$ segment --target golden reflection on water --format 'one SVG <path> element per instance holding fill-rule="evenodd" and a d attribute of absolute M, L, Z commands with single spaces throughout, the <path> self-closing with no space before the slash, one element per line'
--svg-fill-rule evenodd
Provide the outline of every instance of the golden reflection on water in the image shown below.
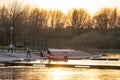
<path fill-rule="evenodd" d="M 1 68 L 0 66 L 0 80 L 120 80 L 120 70 L 118 69 L 97 69 L 81 68 L 66 68 L 50 67 L 30 67 L 26 66 L 28 67 L 7 67 Z M 13 72 L 12 73 L 12 74 L 9 73 Z M 14 79 L 9 79 L 12 78 Z"/>
<path fill-rule="evenodd" d="M 66 73 L 62 70 L 58 68 L 59 69 L 54 69 L 54 71 L 50 73 L 49 74 L 49 75 L 54 76 L 52 80 L 61 80 L 62 76 L 66 75 L 64 74 Z"/>
<path fill-rule="evenodd" d="M 120 80 L 120 73 L 119 75 L 120 71 L 120 70 L 105 69 L 92 69 L 78 68 L 51 68 L 52 70 L 53 71 L 49 72 L 49 76 L 52 76 L 50 80 Z"/>

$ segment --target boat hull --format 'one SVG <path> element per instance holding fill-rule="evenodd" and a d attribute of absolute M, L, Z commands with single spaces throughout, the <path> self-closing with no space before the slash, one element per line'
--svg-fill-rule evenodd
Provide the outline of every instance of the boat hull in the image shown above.
<path fill-rule="evenodd" d="M 63 61 L 67 62 L 68 60 L 68 59 L 64 57 L 54 56 L 48 54 L 46 55 L 49 60 L 58 61 Z"/>

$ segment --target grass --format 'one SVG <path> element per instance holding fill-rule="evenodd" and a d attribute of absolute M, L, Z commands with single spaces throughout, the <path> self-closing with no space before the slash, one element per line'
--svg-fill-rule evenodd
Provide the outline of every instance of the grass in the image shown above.
<path fill-rule="evenodd" d="M 0 44 L 0 49 L 5 48 L 3 49 L 8 49 L 10 47 L 8 46 L 1 46 Z"/>
<path fill-rule="evenodd" d="M 120 49 L 120 36 L 119 38 L 120 33 L 118 32 L 119 33 L 111 31 L 107 32 L 108 31 L 104 32 L 92 32 L 84 33 L 80 35 L 73 37 L 71 41 L 68 43 L 70 44 L 75 48 L 83 48 L 81 47 L 91 48 L 106 49 Z"/>
<path fill-rule="evenodd" d="M 9 46 L 1 46 L 0 44 L 0 49 L 3 49 L 1 48 L 5 49 L 9 49 Z M 16 50 L 24 50 L 24 48 L 15 47 Z"/>

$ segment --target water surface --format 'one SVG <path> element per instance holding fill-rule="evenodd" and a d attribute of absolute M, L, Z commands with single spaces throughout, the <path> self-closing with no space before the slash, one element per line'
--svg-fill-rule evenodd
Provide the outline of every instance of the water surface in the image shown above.
<path fill-rule="evenodd" d="M 120 70 L 118 69 L 96 69 L 80 68 L 64 68 L 48 67 L 32 66 L 31 67 L 29 66 L 25 67 L 27 66 L 23 67 L 25 66 L 20 67 L 21 66 L 17 67 L 0 67 L 0 80 L 120 80 Z"/>

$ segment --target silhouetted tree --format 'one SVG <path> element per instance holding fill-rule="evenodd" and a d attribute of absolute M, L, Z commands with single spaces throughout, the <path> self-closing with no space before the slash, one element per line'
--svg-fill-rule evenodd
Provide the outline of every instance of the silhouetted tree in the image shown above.
<path fill-rule="evenodd" d="M 9 38 L 8 37 L 10 36 L 8 34 L 9 32 L 8 32 L 8 28 L 10 23 L 9 23 L 8 9 L 6 8 L 6 6 L 4 6 L 0 8 L 0 28 L 1 30 L 0 31 L 1 34 L 3 34 L 0 36 L 1 39 L 0 41 L 4 39 L 4 42 L 7 42 L 7 41 Z M 5 44 L 7 44 L 5 43 Z M 4 43 L 3 44 L 4 44 Z"/>
<path fill-rule="evenodd" d="M 95 25 L 96 23 L 95 28 L 96 28 L 100 30 L 103 30 L 109 28 L 109 24 L 108 26 L 111 15 L 111 9 L 109 8 L 102 8 L 99 12 L 98 11 L 94 17 L 93 17 L 95 21 Z"/>
<path fill-rule="evenodd" d="M 81 33 L 81 29 L 84 29 L 84 27 L 88 26 L 86 25 L 89 21 L 90 20 L 90 16 L 88 12 L 86 10 L 82 9 L 72 9 L 69 14 L 70 14 L 71 20 L 70 20 L 73 27 L 74 27 L 76 34 L 80 34 Z"/>

